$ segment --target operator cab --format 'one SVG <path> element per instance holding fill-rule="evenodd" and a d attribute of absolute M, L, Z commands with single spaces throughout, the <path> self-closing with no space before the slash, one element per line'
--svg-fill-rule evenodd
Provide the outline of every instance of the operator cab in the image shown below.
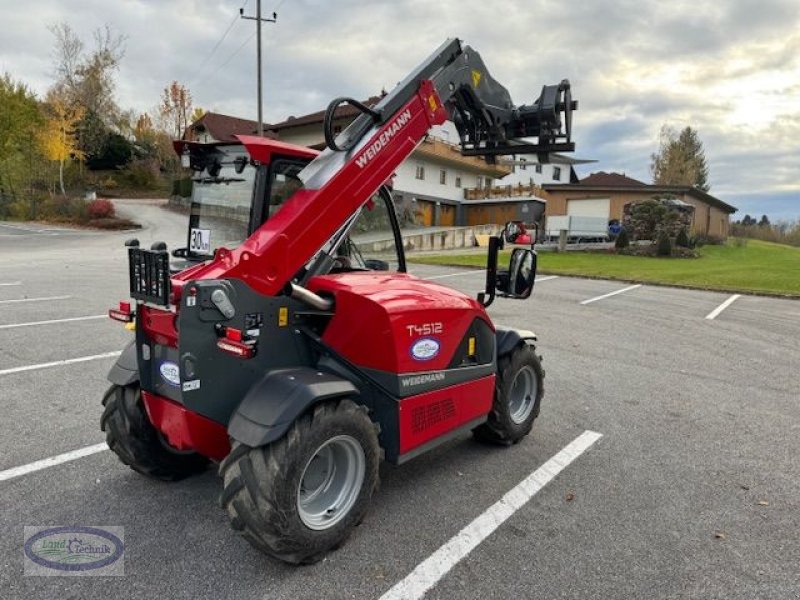
<path fill-rule="evenodd" d="M 208 144 L 179 141 L 174 145 L 184 164 L 192 168 L 192 193 L 189 203 L 189 215 L 186 246 L 173 250 L 170 270 L 175 273 L 211 259 L 218 248 L 235 249 L 257 229 L 280 210 L 286 200 L 304 185 L 298 176 L 304 167 L 319 154 L 316 150 L 263 138 L 239 136 L 243 143 L 231 142 Z M 328 241 L 298 275 L 297 280 L 325 273 L 378 270 L 405 271 L 402 241 L 389 190 L 384 186 Z"/>

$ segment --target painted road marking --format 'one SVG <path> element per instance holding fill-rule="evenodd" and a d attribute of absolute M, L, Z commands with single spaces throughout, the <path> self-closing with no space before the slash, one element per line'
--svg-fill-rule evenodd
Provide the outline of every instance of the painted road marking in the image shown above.
<path fill-rule="evenodd" d="M 499 500 L 421 563 L 406 577 L 381 596 L 380 600 L 418 600 L 459 562 L 509 518 L 564 469 L 597 441 L 603 434 L 590 431 L 585 431 L 568 445 L 507 493 Z"/>
<path fill-rule="evenodd" d="M 447 274 L 425 277 L 422 279 L 430 280 L 434 280 L 465 275 L 474 274 L 484 274 L 486 270 L 484 268 L 479 270 L 475 270 L 461 271 Z M 535 282 L 547 281 L 560 277 L 555 275 L 551 275 L 549 276 L 544 276 L 536 278 Z"/>
<path fill-rule="evenodd" d="M 24 465 L 2 471 L 0 471 L 0 481 L 5 481 L 54 466 L 75 460 L 83 457 L 102 452 L 109 449 L 107 443 L 101 443 L 47 458 Z"/>
<path fill-rule="evenodd" d="M 726 300 L 706 316 L 705 319 L 709 320 L 713 320 L 736 300 L 742 296 L 739 294 L 734 294 Z"/>
<path fill-rule="evenodd" d="M 0 287 L 9 286 L 20 286 L 22 282 L 18 281 L 16 282 L 14 282 L 0 283 Z"/>
<path fill-rule="evenodd" d="M 446 278 L 459 276 L 473 274 L 480 274 L 485 273 L 485 269 L 479 269 L 481 270 L 473 269 L 475 270 L 461 271 L 447 274 L 424 277 L 423 279 L 429 280 L 433 280 Z"/>
<path fill-rule="evenodd" d="M 0 330 L 42 325 L 81 321 L 109 318 L 107 314 L 102 314 L 100 315 L 96 315 L 80 317 L 69 318 L 49 320 L 14 324 L 0 325 Z"/>
<path fill-rule="evenodd" d="M 63 300 L 72 298 L 73 296 L 65 295 L 63 296 L 41 297 L 29 298 L 6 300 L 1 300 L 0 304 L 5 304 L 20 303 L 29 302 L 50 301 Z"/>
<path fill-rule="evenodd" d="M 31 365 L 0 370 L 0 376 L 17 373 L 54 367 L 68 365 L 119 356 L 122 351 L 115 351 L 94 355 L 81 357 Z"/>
<path fill-rule="evenodd" d="M 586 300 L 580 302 L 581 305 L 585 305 L 607 298 L 641 287 L 641 284 L 635 284 L 621 289 Z"/>

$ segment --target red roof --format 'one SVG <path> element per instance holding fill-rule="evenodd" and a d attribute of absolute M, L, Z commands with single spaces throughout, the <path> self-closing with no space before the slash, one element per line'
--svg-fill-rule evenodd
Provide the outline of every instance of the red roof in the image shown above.
<path fill-rule="evenodd" d="M 639 187 L 648 184 L 628 177 L 623 174 L 600 171 L 601 172 L 593 173 L 579 181 L 579 185 L 596 186 L 623 187 Z"/>
<path fill-rule="evenodd" d="M 284 121 L 271 125 L 267 128 L 271 131 L 278 131 L 288 128 L 314 124 L 323 122 L 326 110 L 323 110 L 297 117 L 291 116 Z M 335 115 L 335 119 L 354 118 L 360 114 L 359 110 L 349 104 L 341 104 L 336 110 Z M 382 98 L 382 96 L 373 96 L 362 102 L 365 106 L 371 107 L 378 103 Z"/>
<path fill-rule="evenodd" d="M 236 135 L 257 135 L 257 121 L 244 119 L 212 112 L 207 112 L 203 116 L 188 127 L 183 139 L 194 136 L 189 134 L 194 132 L 205 130 L 216 140 L 226 142 L 231 141 L 236 142 Z M 265 123 L 264 128 L 266 130 L 271 127 Z"/>

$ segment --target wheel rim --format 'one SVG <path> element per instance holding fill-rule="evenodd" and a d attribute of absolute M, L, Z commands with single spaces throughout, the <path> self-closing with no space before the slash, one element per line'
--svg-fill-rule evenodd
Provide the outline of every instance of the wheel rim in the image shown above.
<path fill-rule="evenodd" d="M 530 415 L 533 409 L 538 390 L 536 375 L 533 369 L 529 366 L 523 366 L 516 374 L 514 378 L 509 396 L 509 412 L 511 420 L 517 424 L 523 423 Z"/>
<path fill-rule="evenodd" d="M 334 526 L 347 515 L 359 496 L 365 475 L 366 462 L 363 448 L 355 438 L 347 435 L 341 435 L 330 439 L 318 448 L 305 467 L 299 483 L 297 498 L 297 505 L 300 518 L 307 527 L 314 530 L 323 530 Z"/>

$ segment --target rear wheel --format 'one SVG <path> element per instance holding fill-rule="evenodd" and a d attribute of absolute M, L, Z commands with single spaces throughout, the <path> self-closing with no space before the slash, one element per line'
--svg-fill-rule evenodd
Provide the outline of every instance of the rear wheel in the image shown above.
<path fill-rule="evenodd" d="M 149 420 L 145 412 L 139 386 L 135 385 L 124 386 L 112 385 L 106 393 L 102 401 L 104 409 L 101 419 L 101 429 L 106 432 L 106 440 L 110 448 L 122 462 L 138 472 L 154 478 L 169 481 L 175 481 L 206 470 L 209 460 L 194 452 L 182 452 L 169 446 Z"/>
<path fill-rule="evenodd" d="M 353 529 L 364 517 L 377 484 L 380 451 L 375 427 L 363 409 L 348 399 L 316 406 L 313 411 L 297 420 L 283 438 L 267 446 L 253 448 L 234 442 L 231 454 L 219 465 L 225 486 L 220 501 L 229 514 L 232 526 L 256 548 L 274 557 L 289 563 L 313 563 L 344 542 Z"/>
<path fill-rule="evenodd" d="M 498 373 L 493 406 L 486 422 L 472 431 L 477 440 L 508 445 L 518 442 L 529 433 L 539 412 L 544 390 L 543 382 L 544 372 L 533 347 L 526 344 L 517 348 L 508 356 L 500 358 L 498 364 Z"/>

